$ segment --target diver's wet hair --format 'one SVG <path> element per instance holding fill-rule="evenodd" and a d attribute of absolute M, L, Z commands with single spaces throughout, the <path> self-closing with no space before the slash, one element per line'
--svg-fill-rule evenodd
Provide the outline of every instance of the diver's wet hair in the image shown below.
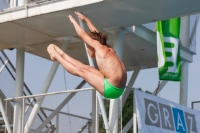
<path fill-rule="evenodd" d="M 106 45 L 107 43 L 106 44 L 107 39 L 108 39 L 106 34 L 99 32 L 93 31 L 89 31 L 88 35 L 93 39 L 99 41 L 102 45 Z"/>

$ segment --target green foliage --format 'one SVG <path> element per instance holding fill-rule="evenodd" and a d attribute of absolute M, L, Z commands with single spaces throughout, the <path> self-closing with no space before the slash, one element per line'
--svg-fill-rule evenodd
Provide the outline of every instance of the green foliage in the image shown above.
<path fill-rule="evenodd" d="M 99 119 L 99 133 L 106 133 L 105 126 L 103 121 L 103 117 L 101 116 Z M 109 106 L 110 102 L 109 99 L 104 99 L 104 104 L 107 116 L 108 118 L 109 112 Z"/>
<path fill-rule="evenodd" d="M 122 110 L 122 128 L 126 125 L 133 116 L 133 91 L 131 91 L 124 106 Z M 132 133 L 133 131 L 132 127 L 127 133 Z"/>

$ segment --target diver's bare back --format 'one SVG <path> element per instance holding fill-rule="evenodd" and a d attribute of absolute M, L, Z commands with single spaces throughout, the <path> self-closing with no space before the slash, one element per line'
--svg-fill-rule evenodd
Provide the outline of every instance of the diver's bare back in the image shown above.
<path fill-rule="evenodd" d="M 123 63 L 119 58 L 115 52 L 111 47 L 103 45 L 101 45 L 101 48 L 94 51 L 96 51 L 95 53 L 98 67 L 101 72 L 108 80 L 111 84 L 119 88 L 124 88 L 127 79 L 127 75 L 125 67 Z"/>

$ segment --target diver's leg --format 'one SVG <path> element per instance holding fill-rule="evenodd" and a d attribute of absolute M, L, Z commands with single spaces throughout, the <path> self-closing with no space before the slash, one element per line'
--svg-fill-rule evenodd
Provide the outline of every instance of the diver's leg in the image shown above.
<path fill-rule="evenodd" d="M 82 67 L 89 70 L 101 75 L 101 72 L 96 69 L 93 67 L 86 65 L 79 61 L 71 57 L 63 51 L 57 46 L 53 44 L 50 44 L 49 47 L 54 47 L 58 54 L 64 58 L 66 60 L 79 67 Z"/>
<path fill-rule="evenodd" d="M 103 95 L 104 93 L 104 77 L 101 73 L 100 71 L 98 74 L 92 71 L 90 71 L 89 67 L 91 66 L 88 66 L 88 69 L 81 67 L 77 67 L 79 66 L 75 65 L 72 63 L 66 60 L 61 56 L 57 52 L 53 47 L 48 47 L 48 49 L 47 49 L 49 53 L 50 54 L 52 59 L 56 60 L 63 66 L 65 70 L 74 75 L 77 76 L 81 77 L 86 80 L 86 82 L 96 89 L 100 93 Z M 94 67 L 93 69 L 95 69 Z M 96 71 L 98 71 L 97 69 Z"/>

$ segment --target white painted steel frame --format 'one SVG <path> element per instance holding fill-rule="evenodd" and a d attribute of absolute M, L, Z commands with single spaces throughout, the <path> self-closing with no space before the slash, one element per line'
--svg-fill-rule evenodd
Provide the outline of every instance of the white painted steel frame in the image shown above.
<path fill-rule="evenodd" d="M 0 74 L 5 67 L 8 62 L 8 60 L 6 60 L 0 69 Z"/>
<path fill-rule="evenodd" d="M 7 11 L 3 12 L 0 18 L 0 23 L 3 22 L 13 21 L 18 19 L 22 19 L 39 15 L 43 15 L 43 14 L 55 12 L 64 10 L 68 9 L 77 8 L 83 6 L 89 5 L 94 3 L 103 2 L 103 0 L 61 0 L 51 1 L 45 0 L 45 2 L 41 4 L 42 3 L 38 3 L 26 4 L 26 1 L 28 0 L 19 0 L 21 2 L 17 4 L 16 2 L 17 0 L 11 0 L 10 3 L 10 9 Z M 18 8 L 14 8 L 18 6 L 18 7 L 19 10 L 15 11 Z M 10 17 L 11 16 L 13 17 Z"/>
<path fill-rule="evenodd" d="M 135 82 L 140 71 L 140 68 L 136 68 L 133 74 L 132 75 L 131 79 L 129 81 L 128 86 L 131 87 L 133 86 Z M 126 124 L 122 130 L 122 133 L 125 133 L 129 131 L 129 130 L 133 125 L 133 117 L 132 117 L 127 124 Z M 134 91 L 129 88 L 126 88 L 126 90 L 123 96 L 124 99 L 122 101 L 122 108 L 123 108 L 126 101 L 131 91 Z M 134 98 L 133 97 L 133 102 L 134 102 Z M 134 92 L 133 95 L 134 97 Z M 133 104 L 134 107 L 134 103 Z"/>
<path fill-rule="evenodd" d="M 191 43 L 193 39 L 196 32 L 196 29 L 200 18 L 200 14 L 199 13 L 196 17 L 196 19 L 191 33 L 189 39 L 190 44 Z"/>
<path fill-rule="evenodd" d="M 124 127 L 122 130 L 122 133 L 127 133 L 133 125 L 133 116 L 129 121 Z"/>
<path fill-rule="evenodd" d="M 128 86 L 132 87 L 134 84 L 140 71 L 140 68 L 136 68 L 133 73 L 130 80 L 129 81 Z M 131 90 L 129 89 L 125 89 L 125 91 L 122 98 L 122 108 L 123 108 L 127 99 L 129 95 Z"/>
<path fill-rule="evenodd" d="M 136 103 L 134 94 L 135 92 L 133 90 L 133 133 L 137 133 L 137 124 L 136 111 Z"/>
<path fill-rule="evenodd" d="M 8 133 L 12 133 L 8 119 L 6 114 L 5 107 L 4 109 L 2 98 L 0 98 L 0 110 L 3 117 L 4 123 L 5 121 L 5 126 L 8 132 Z M 7 105 L 7 104 L 6 103 L 6 105 Z"/>
<path fill-rule="evenodd" d="M 38 111 L 41 106 L 42 103 L 44 99 L 44 97 L 40 97 L 39 99 L 38 97 L 36 104 L 35 102 L 35 106 L 34 106 L 30 115 L 25 126 L 25 133 L 28 133 L 29 132 L 32 125 L 36 117 Z M 59 64 L 56 60 L 53 64 L 49 73 L 46 80 L 40 93 L 45 93 L 47 92 L 50 85 L 52 81 L 57 69 L 59 65 Z M 68 45 L 69 45 L 69 40 L 70 42 L 69 38 L 64 38 L 62 47 L 60 48 L 64 51 L 66 50 Z"/>
<path fill-rule="evenodd" d="M 23 96 L 11 98 L 9 98 L 3 99 L 7 102 L 8 101 L 12 101 L 13 102 L 20 99 L 27 98 L 40 97 L 44 96 L 48 96 L 57 94 L 70 93 L 74 93 L 82 91 L 94 90 L 94 88 L 90 88 L 92 87 L 88 88 L 80 89 L 72 90 L 62 91 L 49 93 L 37 94 L 35 95 Z M 28 105 L 30 105 L 29 103 Z"/>
<path fill-rule="evenodd" d="M 182 81 L 180 83 L 180 98 L 179 103 L 184 106 L 187 106 L 187 102 L 188 90 L 188 74 L 189 66 L 189 62 L 186 61 L 182 64 L 181 69 Z M 190 29 L 190 16 L 184 16 L 186 17 L 182 17 L 181 22 L 182 27 L 181 36 L 182 34 L 181 39 L 181 44 L 185 47 L 189 49 L 190 45 L 189 39 Z"/>
<path fill-rule="evenodd" d="M 82 132 L 87 126 L 90 122 L 90 120 L 88 120 L 78 131 L 78 133 L 82 133 Z"/>
<path fill-rule="evenodd" d="M 169 81 L 165 81 L 163 80 L 160 84 L 159 88 L 156 88 L 153 93 L 153 95 L 157 95 L 163 88 L 167 83 Z"/>
<path fill-rule="evenodd" d="M 24 62 L 25 50 L 24 46 L 19 46 L 18 48 L 17 46 L 16 63 L 16 76 L 15 93 L 15 97 L 23 96 L 23 92 L 24 78 Z M 22 124 L 22 100 L 17 100 L 19 101 L 15 101 L 14 106 L 14 111 L 13 128 L 13 133 L 21 133 L 22 129 L 21 130 Z"/>
<path fill-rule="evenodd" d="M 180 104 L 187 107 L 188 90 L 188 76 L 189 64 L 188 62 L 184 62 L 181 67 L 182 82 L 181 80 L 180 85 L 180 95 L 179 99 L 180 97 L 179 101 L 179 105 Z"/>
<path fill-rule="evenodd" d="M 59 114 L 57 114 L 56 117 L 56 133 L 59 133 Z"/>
<path fill-rule="evenodd" d="M 3 0 L 4 5 L 7 9 L 9 6 L 6 0 Z"/>

